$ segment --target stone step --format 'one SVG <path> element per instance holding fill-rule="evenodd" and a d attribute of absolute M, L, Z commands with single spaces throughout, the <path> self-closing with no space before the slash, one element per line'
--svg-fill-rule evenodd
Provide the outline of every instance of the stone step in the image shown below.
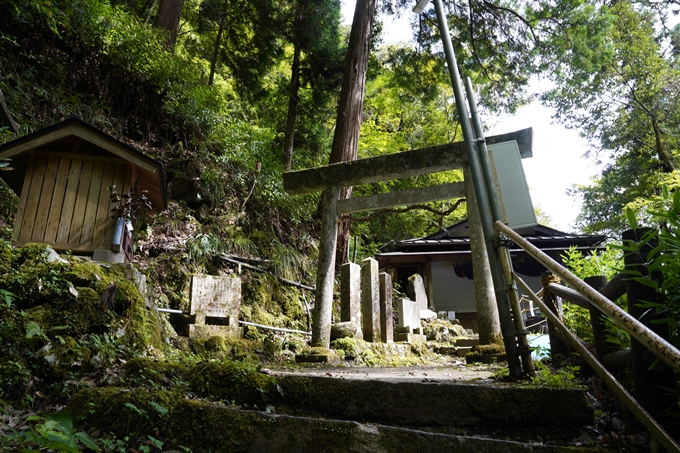
<path fill-rule="evenodd" d="M 509 452 L 513 453 L 534 452 L 544 453 L 595 452 L 592 448 L 545 445 L 538 442 L 524 443 L 508 440 L 438 433 L 400 427 L 340 420 L 322 419 L 278 414 L 249 410 L 242 410 L 215 403 L 188 399 L 182 393 L 162 390 L 152 391 L 141 389 L 92 388 L 81 391 L 70 400 L 68 407 L 74 420 L 91 428 L 98 428 L 122 438 L 133 430 L 140 436 L 150 435 L 164 441 L 163 450 L 187 448 L 197 452 L 344 452 L 427 452 L 454 451 L 460 453 Z"/>
<path fill-rule="evenodd" d="M 441 382 L 425 378 L 419 382 L 392 380 L 339 379 L 334 377 L 306 376 L 292 373 L 283 375 L 277 380 L 284 395 L 285 406 L 298 408 L 314 415 L 393 425 L 425 427 L 430 426 L 481 427 L 498 429 L 543 428 L 548 432 L 556 428 L 576 428 L 593 423 L 594 411 L 588 400 L 585 390 L 551 388 L 523 385 L 494 385 Z"/>
<path fill-rule="evenodd" d="M 435 347 L 433 352 L 443 355 L 462 357 L 466 356 L 471 350 L 472 346 L 443 346 L 439 347 Z"/>
<path fill-rule="evenodd" d="M 458 337 L 460 338 L 456 338 L 455 343 L 456 346 L 466 347 L 470 347 L 479 345 L 480 343 L 479 338 L 470 338 Z"/>

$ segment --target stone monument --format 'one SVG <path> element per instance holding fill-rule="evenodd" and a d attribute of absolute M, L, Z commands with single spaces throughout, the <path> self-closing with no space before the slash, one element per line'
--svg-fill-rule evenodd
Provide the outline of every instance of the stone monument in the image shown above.
<path fill-rule="evenodd" d="M 193 275 L 191 281 L 190 315 L 195 316 L 194 324 L 189 324 L 189 337 L 204 339 L 217 335 L 235 337 L 240 335 L 238 324 L 241 300 L 241 278 L 201 275 Z"/>

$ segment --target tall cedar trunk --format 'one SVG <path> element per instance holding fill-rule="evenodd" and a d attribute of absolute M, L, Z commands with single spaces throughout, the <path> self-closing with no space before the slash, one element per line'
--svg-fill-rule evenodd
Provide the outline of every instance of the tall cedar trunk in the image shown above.
<path fill-rule="evenodd" d="M 170 34 L 167 44 L 169 49 L 174 50 L 175 43 L 177 38 L 180 19 L 184 0 L 161 0 L 157 14 L 153 25 L 158 28 L 162 28 L 168 30 Z"/>
<path fill-rule="evenodd" d="M 294 55 L 291 71 L 291 77 L 289 91 L 289 99 L 286 126 L 284 140 L 284 148 L 283 157 L 286 170 L 290 171 L 292 167 L 292 163 L 296 116 L 296 112 L 298 101 L 298 94 L 300 83 L 299 79 L 300 67 L 300 57 L 301 51 L 299 42 L 295 42 Z"/>
<path fill-rule="evenodd" d="M 212 86 L 214 79 L 214 74 L 215 74 L 218 57 L 219 52 L 219 48 L 223 31 L 223 27 L 224 17 L 220 17 L 219 22 L 218 31 L 211 61 L 210 71 L 208 83 L 208 86 Z"/>
<path fill-rule="evenodd" d="M 357 0 L 350 37 L 348 52 L 346 56 L 335 130 L 330 160 L 330 164 L 340 162 L 356 160 L 362 118 L 364 95 L 372 28 L 376 0 Z M 342 218 L 339 224 L 336 259 L 336 267 L 347 261 L 347 251 L 349 240 L 350 218 Z M 347 199 L 352 197 L 352 187 L 342 188 L 340 199 Z"/>
<path fill-rule="evenodd" d="M 675 166 L 673 162 L 671 157 L 665 150 L 661 135 L 662 133 L 656 118 L 654 115 L 650 115 L 654 133 L 655 137 L 655 145 L 658 156 L 662 164 L 663 171 L 667 173 L 671 173 L 675 170 Z"/>

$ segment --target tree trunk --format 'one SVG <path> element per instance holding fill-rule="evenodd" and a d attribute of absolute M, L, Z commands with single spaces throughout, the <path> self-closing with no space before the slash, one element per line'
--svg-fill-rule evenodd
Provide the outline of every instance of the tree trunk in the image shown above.
<path fill-rule="evenodd" d="M 168 30 L 170 34 L 167 44 L 169 49 L 174 50 L 174 47 L 178 33 L 179 24 L 184 0 L 161 0 L 157 14 L 153 25 L 158 28 L 162 28 Z"/>
<path fill-rule="evenodd" d="M 209 78 L 208 82 L 208 86 L 212 86 L 214 79 L 214 74 L 215 74 L 218 57 L 219 52 L 219 48 L 223 31 L 224 17 L 220 17 L 217 36 L 216 39 L 212 57 L 211 62 Z"/>
<path fill-rule="evenodd" d="M 666 151 L 664 147 L 661 135 L 662 133 L 655 116 L 651 115 L 651 121 L 655 137 L 655 146 L 657 153 L 658 157 L 662 164 L 662 168 L 665 173 L 671 173 L 675 170 L 675 166 L 673 162 L 671 157 Z"/>
<path fill-rule="evenodd" d="M 283 152 L 284 163 L 287 171 L 291 171 L 292 165 L 293 150 L 295 133 L 296 111 L 298 101 L 298 94 L 300 83 L 299 79 L 300 67 L 300 58 L 301 50 L 299 42 L 295 42 L 294 55 L 291 71 L 291 77 L 289 91 L 289 98 L 286 127 L 284 138 L 284 154 Z"/>
<path fill-rule="evenodd" d="M 375 11 L 375 0 L 357 0 L 349 42 L 348 52 L 345 59 L 344 73 L 339 103 L 332 149 L 329 163 L 335 163 L 356 160 L 362 118 L 364 94 L 373 20 Z M 349 241 L 349 232 L 350 218 L 344 217 L 339 224 L 336 259 L 336 267 L 347 261 L 347 249 Z M 350 198 L 352 194 L 352 187 L 342 188 L 340 199 Z"/>

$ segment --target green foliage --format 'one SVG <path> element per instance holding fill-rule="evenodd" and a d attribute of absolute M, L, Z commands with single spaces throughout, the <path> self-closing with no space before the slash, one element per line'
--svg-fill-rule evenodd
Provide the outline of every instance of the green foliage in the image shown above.
<path fill-rule="evenodd" d="M 0 442 L 2 449 L 20 449 L 25 452 L 48 450 L 63 453 L 80 453 L 83 447 L 96 451 L 100 451 L 94 440 L 87 433 L 80 431 L 75 431 L 70 414 L 61 412 L 42 415 L 33 415 L 26 419 L 30 424 L 28 429 L 19 431 L 12 429 Z"/>
<path fill-rule="evenodd" d="M 625 207 L 659 195 L 662 183 L 670 184 L 678 179 L 674 171 L 677 166 L 678 135 L 673 132 L 680 124 L 680 115 L 677 86 L 680 79 L 676 56 L 667 49 L 666 28 L 658 25 L 657 18 L 666 14 L 666 9 L 627 2 L 621 2 L 611 6 L 592 11 L 594 21 L 601 23 L 582 37 L 564 42 L 562 46 L 573 54 L 573 58 L 556 58 L 550 75 L 557 87 L 543 96 L 544 101 L 557 109 L 557 117 L 589 139 L 596 158 L 607 162 L 601 174 L 591 184 L 573 187 L 572 193 L 584 200 L 576 225 L 586 232 L 605 232 L 617 236 L 626 226 Z"/>
<path fill-rule="evenodd" d="M 532 384 L 537 385 L 564 389 L 577 388 L 582 388 L 582 385 L 578 382 L 577 378 L 580 368 L 579 366 L 565 366 L 557 368 L 552 368 L 542 361 L 535 361 L 536 376 L 532 380 Z"/>
<path fill-rule="evenodd" d="M 642 302 L 642 306 L 656 311 L 659 317 L 655 322 L 668 324 L 671 342 L 676 345 L 680 345 L 680 192 L 676 190 L 669 190 L 668 186 L 663 186 L 660 196 L 650 200 L 654 207 L 649 209 L 644 217 L 651 218 L 653 224 L 662 226 L 660 230 L 653 228 L 642 237 L 642 245 L 650 242 L 659 244 L 643 257 L 647 263 L 648 275 L 632 275 L 638 282 L 654 288 L 664 296 L 664 303 L 648 301 Z M 632 208 L 630 217 L 635 217 Z M 635 250 L 625 250 L 629 252 L 635 252 Z M 663 278 L 658 278 L 660 272 Z"/>
<path fill-rule="evenodd" d="M 575 247 L 571 247 L 562 257 L 564 265 L 580 279 L 597 276 L 603 276 L 610 280 L 623 270 L 623 254 L 619 244 L 608 244 L 603 252 L 595 252 L 585 255 Z M 563 305 L 564 315 L 564 321 L 568 328 L 580 338 L 587 342 L 593 342 L 593 335 L 590 315 L 590 311 L 574 304 L 566 303 Z M 623 348 L 627 345 L 627 334 L 612 322 L 607 322 L 606 332 L 607 340 L 615 346 Z M 625 308 L 627 305 L 625 296 L 614 302 Z"/>
<path fill-rule="evenodd" d="M 570 247 L 562 256 L 563 261 L 565 266 L 577 276 L 582 279 L 595 276 L 605 276 L 609 281 L 623 269 L 623 255 L 619 245 L 609 243 L 606 247 L 604 251 L 599 252 L 593 251 L 588 254 L 584 254 L 575 247 Z"/>

